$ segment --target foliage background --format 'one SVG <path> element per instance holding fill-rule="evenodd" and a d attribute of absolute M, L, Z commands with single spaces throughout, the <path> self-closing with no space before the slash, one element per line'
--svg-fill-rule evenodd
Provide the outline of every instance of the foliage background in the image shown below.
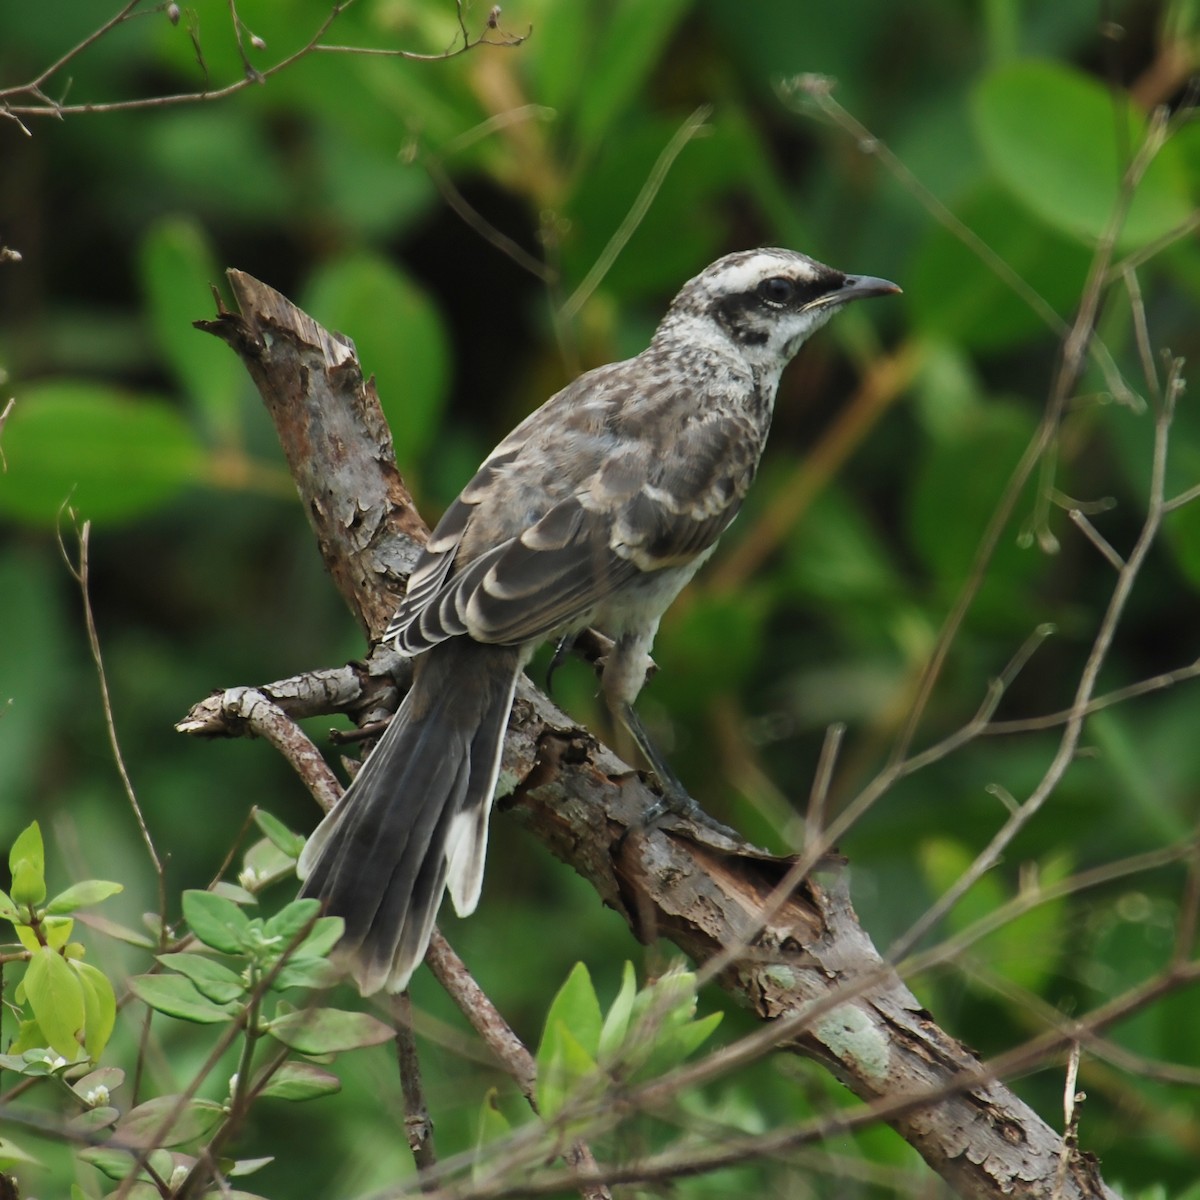
<path fill-rule="evenodd" d="M 679 283 L 723 251 L 761 243 L 794 246 L 842 268 L 896 278 L 905 297 L 848 311 L 786 375 L 761 482 L 718 557 L 664 623 L 643 709 L 709 810 L 775 847 L 794 842 L 826 725 L 850 725 L 830 803 L 843 804 L 882 762 L 909 709 L 915 680 L 1003 485 L 1043 408 L 1058 341 L 859 141 L 781 98 L 778 83 L 803 71 L 833 76 L 838 100 L 1069 319 L 1086 274 L 1097 203 L 1053 149 L 1074 142 L 1090 170 L 1118 160 L 1124 119 L 1180 99 L 1197 50 L 1194 5 L 855 0 L 841 5 L 735 0 L 511 0 L 502 22 L 529 42 L 432 63 L 320 53 L 224 101 L 50 120 L 0 121 L 0 234 L 23 258 L 0 268 L 0 361 L 18 405 L 3 436 L 0 682 L 0 845 L 38 815 L 60 885 L 92 874 L 125 882 L 115 915 L 133 925 L 155 905 L 152 876 L 111 761 L 77 593 L 53 536 L 64 498 L 93 522 L 92 591 L 123 749 L 174 891 L 207 884 L 256 802 L 303 831 L 316 815 L 285 767 L 261 743 L 191 743 L 171 723 L 214 686 L 263 681 L 357 656 L 364 648 L 326 580 L 258 399 L 228 350 L 194 330 L 226 265 L 258 275 L 355 340 L 389 412 L 401 467 L 431 523 L 495 439 L 581 368 L 637 352 Z M 1161 967 L 1171 949 L 1183 874 L 1176 868 L 1125 880 L 1041 910 L 915 986 L 940 1023 L 986 1055 L 1044 1027 L 1048 1011 L 1084 1011 Z M 1093 718 L 1084 756 L 999 870 L 950 916 L 950 930 L 1015 892 L 1024 873 L 1078 870 L 1185 838 L 1196 822 L 1200 764 L 1195 687 L 1185 684 Z M 956 729 L 1037 623 L 1058 626 L 1008 693 L 1001 715 L 1040 715 L 1068 704 L 1113 572 L 1057 508 L 1048 517 L 1058 553 L 1018 542 L 1035 508 L 1026 497 L 936 691 L 918 742 Z M 1005 814 L 989 783 L 1022 798 L 1053 752 L 1054 732 L 985 741 L 895 788 L 844 840 L 861 919 L 881 948 L 902 933 L 988 840 Z M 480 914 L 445 931 L 519 1032 L 535 1042 L 548 999 L 580 957 L 611 996 L 627 956 L 653 972 L 665 954 L 638 948 L 582 884 L 499 818 Z M 261 1106 L 243 1144 L 263 1153 L 291 1145 L 254 1183 L 266 1195 L 356 1196 L 408 1169 L 394 1068 L 384 1047 L 345 1060 L 346 1093 L 301 1108 Z M 1196 1092 L 1084 1058 L 1082 1145 L 1101 1156 L 1108 1181 L 1178 1195 L 1197 1182 L 1200 1130 Z M 226 4 L 200 0 L 176 27 L 159 11 L 120 27 L 72 64 L 69 100 L 112 100 L 202 87 L 190 23 L 214 84 L 242 74 Z M 1111 389 L 1097 372 L 1065 423 L 1055 486 L 1075 498 L 1116 500 L 1093 520 L 1123 551 L 1143 515 L 1151 421 L 1099 396 Z M 1194 507 L 1176 513 L 1142 578 L 1103 684 L 1113 688 L 1195 661 L 1200 522 Z M 830 1148 L 843 1162 L 798 1161 L 679 1185 L 694 1196 L 754 1185 L 808 1195 L 831 1170 L 844 1196 L 928 1189 L 928 1175 L 900 1140 L 884 1129 Z M 762 1128 L 798 1118 L 796 1076 L 812 1112 L 843 1102 L 823 1073 L 777 1061 L 686 1102 L 713 1127 Z M 6 7 L 0 76 L 5 87 L 28 79 L 110 14 L 106 4 L 45 0 Z M 1187 238 L 1158 251 L 1139 271 L 1152 343 L 1195 359 L 1200 250 Z M 457 28 L 447 0 L 362 0 L 341 16 L 328 40 L 438 52 Z M 435 1036 L 425 1053 L 441 1150 L 467 1147 L 485 1089 L 504 1080 Z M 1145 246 L 1192 211 L 1200 178 L 1200 130 L 1188 128 L 1167 148 L 1123 253 Z M 1150 1059 L 1200 1066 L 1195 990 L 1169 997 L 1112 1032 L 1117 1044 Z M 629 243 L 569 320 L 560 309 L 598 261 L 673 137 L 700 104 L 713 106 L 705 131 L 682 146 Z M 246 0 L 238 11 L 271 63 L 307 40 L 327 10 L 320 0 Z M 848 462 L 826 483 L 827 432 L 880 361 L 894 368 L 875 408 L 856 409 Z M 1143 391 L 1127 299 L 1115 292 L 1100 332 L 1133 388 Z M 1172 445 L 1171 492 L 1194 485 L 1200 472 L 1200 423 L 1185 398 Z M 186 1078 L 203 1053 L 187 1030 L 165 1029 L 154 1080 Z M 466 205 L 558 276 L 549 287 L 462 221 Z M 567 709 L 603 730 L 588 673 L 571 665 L 555 681 Z M 1061 1125 L 1062 1071 L 1050 1068 L 1015 1085 L 1052 1123 Z M 58 1195 L 66 1158 L 49 1142 L 29 1188 Z M 414 982 L 417 1010 L 462 1030 L 430 979 Z M 97 938 L 92 959 L 111 971 L 142 969 L 135 956 Z M 1130 89 L 1098 122 L 1088 83 Z M 649 1124 L 629 1134 L 631 1150 L 666 1136 Z M 730 1012 L 718 1036 L 733 1038 L 742 1018 Z"/>

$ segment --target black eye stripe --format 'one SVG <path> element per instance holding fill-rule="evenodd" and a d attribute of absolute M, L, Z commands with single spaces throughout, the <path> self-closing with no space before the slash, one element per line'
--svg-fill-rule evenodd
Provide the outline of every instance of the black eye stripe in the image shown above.
<path fill-rule="evenodd" d="M 800 280 L 775 277 L 761 282 L 753 292 L 745 295 L 749 304 L 765 302 L 772 305 L 783 305 L 799 309 L 845 284 L 845 276 L 834 271 L 811 280 Z"/>

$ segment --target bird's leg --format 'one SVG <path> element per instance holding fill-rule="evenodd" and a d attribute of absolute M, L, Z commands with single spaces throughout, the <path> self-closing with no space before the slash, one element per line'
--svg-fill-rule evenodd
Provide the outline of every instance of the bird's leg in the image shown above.
<path fill-rule="evenodd" d="M 652 662 L 648 653 L 657 625 L 656 621 L 653 626 L 625 634 L 616 641 L 606 659 L 602 680 L 605 697 L 611 712 L 627 729 L 657 778 L 662 797 L 642 815 L 638 827 L 647 828 L 668 812 L 679 815 L 728 837 L 737 838 L 737 834 L 708 815 L 689 794 L 652 739 L 632 703 L 642 686 Z"/>
<path fill-rule="evenodd" d="M 642 814 L 637 827 L 645 829 L 651 826 L 668 813 L 680 816 L 729 838 L 740 841 L 740 835 L 708 814 L 689 793 L 667 762 L 665 757 L 651 738 L 644 724 L 631 703 L 625 701 L 619 706 L 617 715 L 628 730 L 654 773 L 662 793 L 658 801 Z"/>

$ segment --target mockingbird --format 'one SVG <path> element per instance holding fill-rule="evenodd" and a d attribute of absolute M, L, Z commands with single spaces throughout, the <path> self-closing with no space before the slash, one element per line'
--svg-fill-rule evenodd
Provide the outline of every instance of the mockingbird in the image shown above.
<path fill-rule="evenodd" d="M 497 446 L 434 529 L 411 575 L 406 594 L 384 637 L 415 660 L 411 690 L 349 789 L 308 840 L 298 864 L 305 895 L 322 898 L 327 912 L 345 919 L 340 950 L 363 993 L 403 990 L 425 954 L 440 900 L 447 887 L 459 915 L 472 913 L 480 896 L 489 816 L 517 677 L 540 643 L 594 626 L 614 640 L 601 674 L 605 701 L 646 754 L 672 804 L 683 801 L 682 791 L 633 712 L 661 615 L 710 554 L 741 506 L 763 451 L 781 373 L 807 337 L 850 301 L 901 290 L 886 279 L 847 275 L 787 249 L 760 249 L 724 256 L 682 287 L 647 348 L 634 358 L 588 371 L 551 398 Z"/>

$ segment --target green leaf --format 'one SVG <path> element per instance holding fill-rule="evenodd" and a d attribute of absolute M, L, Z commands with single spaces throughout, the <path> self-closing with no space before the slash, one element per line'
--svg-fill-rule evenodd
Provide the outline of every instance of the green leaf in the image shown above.
<path fill-rule="evenodd" d="M 297 859 L 305 844 L 305 838 L 289 829 L 277 818 L 270 813 L 260 808 L 254 808 L 254 821 L 267 838 L 286 855 L 293 859 Z"/>
<path fill-rule="evenodd" d="M 977 133 L 992 168 L 1011 193 L 1050 226 L 1090 242 L 1101 235 L 1113 214 L 1124 164 L 1120 158 L 1123 139 L 1134 155 L 1146 136 L 1144 123 L 1131 105 L 1114 98 L 1104 86 L 1075 69 L 1060 64 L 1029 61 L 1002 66 L 990 73 L 976 88 L 972 104 Z M 1139 185 L 1118 241 L 1123 248 L 1144 245 L 1185 221 L 1191 211 L 1186 172 L 1176 149 L 1168 142 L 1151 163 Z M 1118 122 L 1125 122 L 1127 139 L 1118 136 Z"/>
<path fill-rule="evenodd" d="M 289 946 L 310 923 L 315 927 L 321 906 L 320 901 L 313 898 L 305 898 L 292 901 L 265 922 L 264 934 L 267 938 L 278 940 L 281 952 Z"/>
<path fill-rule="evenodd" d="M 129 1144 L 141 1147 L 169 1147 L 204 1138 L 224 1117 L 223 1106 L 210 1100 L 192 1099 L 184 1102 L 177 1113 L 173 1113 L 180 1101 L 180 1096 L 170 1095 L 152 1099 L 131 1110 L 118 1124 L 118 1135 Z"/>
<path fill-rule="evenodd" d="M 9 856 L 9 865 L 12 876 L 11 898 L 18 905 L 38 905 L 45 899 L 46 891 L 44 872 L 44 848 L 39 823 L 34 821 L 22 831 L 12 845 Z M 0 489 L 0 498 L 4 493 Z M 9 444 L 6 440 L 6 451 Z"/>
<path fill-rule="evenodd" d="M 563 1022 L 557 1020 L 544 1034 L 538 1056 L 537 1095 L 539 1112 L 546 1119 L 553 1119 L 563 1108 L 567 1099 L 584 1079 L 596 1075 L 597 1067 L 595 1060 L 579 1042 Z"/>
<path fill-rule="evenodd" d="M 14 923 L 19 923 L 22 919 L 21 914 L 16 905 L 8 894 L 0 889 L 0 917 Z"/>
<path fill-rule="evenodd" d="M 341 938 L 344 931 L 344 920 L 339 917 L 321 917 L 314 925 L 313 929 L 298 949 L 298 953 L 302 953 L 305 957 L 325 957 L 331 952 Z"/>
<path fill-rule="evenodd" d="M 143 975 L 132 977 L 129 981 L 130 990 L 153 1009 L 183 1020 L 203 1024 L 227 1023 L 237 1011 L 237 1006 L 217 1004 L 203 996 L 191 981 L 180 975 Z"/>
<path fill-rule="evenodd" d="M 244 1176 L 255 1173 L 276 1160 L 273 1156 L 264 1156 L 259 1158 L 236 1160 L 224 1169 L 226 1174 L 233 1177 Z"/>
<path fill-rule="evenodd" d="M 7 1171 L 16 1166 L 42 1166 L 41 1161 L 29 1154 L 7 1138 L 0 1137 L 0 1171 Z"/>
<path fill-rule="evenodd" d="M 239 974 L 224 965 L 204 955 L 182 952 L 158 955 L 158 960 L 164 967 L 177 972 L 190 980 L 204 997 L 219 1004 L 227 1004 L 241 999 L 247 993 L 247 984 Z"/>
<path fill-rule="evenodd" d="M 59 952 L 68 944 L 74 925 L 74 919 L 66 916 L 48 916 L 43 919 L 41 927 L 47 945 Z"/>
<path fill-rule="evenodd" d="M 84 1023 L 84 1049 L 93 1061 L 99 1060 L 115 1026 L 116 1000 L 112 984 L 105 974 L 91 964 L 76 960 L 70 960 L 67 965 L 77 976 L 81 984 L 85 1010 Z"/>
<path fill-rule="evenodd" d="M 50 1047 L 70 1062 L 78 1056 L 79 1047 L 76 1037 L 85 1023 L 85 1002 L 83 985 L 78 975 L 60 954 L 49 946 L 43 946 L 32 956 L 23 982 L 30 1008 Z"/>
<path fill-rule="evenodd" d="M 124 890 L 123 884 L 102 880 L 87 880 L 74 885 L 55 896 L 45 907 L 46 914 L 64 914 L 73 912 L 79 909 L 92 906 Z"/>
<path fill-rule="evenodd" d="M 88 928 L 138 948 L 153 951 L 158 947 L 158 941 L 141 932 L 110 920 L 100 914 L 90 914 L 87 920 Z"/>
<path fill-rule="evenodd" d="M 74 1116 L 67 1122 L 67 1126 L 74 1134 L 93 1135 L 114 1125 L 119 1119 L 121 1114 L 119 1109 L 111 1106 L 104 1106 L 90 1109 Z"/>
<path fill-rule="evenodd" d="M 166 360 L 214 438 L 222 444 L 237 443 L 240 435 L 239 400 L 246 375 L 237 357 L 219 339 L 193 328 L 193 321 L 212 315 L 213 303 L 212 289 L 222 278 L 203 230 L 190 218 L 172 217 L 159 220 L 146 234 L 140 250 L 139 267 L 155 337 Z"/>
<path fill-rule="evenodd" d="M 243 953 L 247 949 L 250 920 L 238 905 L 231 900 L 208 891 L 186 890 L 182 897 L 182 911 L 188 926 L 200 941 L 218 951 L 233 954 Z"/>
<path fill-rule="evenodd" d="M 666 1030 L 652 1045 L 652 1052 L 643 1071 L 647 1076 L 660 1075 L 680 1064 L 709 1039 L 725 1015 L 718 1011 L 696 1020 L 689 1020 Z"/>
<path fill-rule="evenodd" d="M 618 994 L 605 1017 L 598 1044 L 598 1059 L 606 1061 L 612 1058 L 624 1041 L 627 1034 L 637 991 L 635 971 L 632 963 L 627 959 L 623 966 L 622 982 Z"/>
<path fill-rule="evenodd" d="M 24 521 L 53 527 L 65 500 L 85 517 L 111 523 L 134 518 L 162 505 L 184 487 L 204 476 L 204 457 L 198 442 L 177 410 L 161 400 L 90 381 L 56 380 L 23 388 L 5 430 L 4 446 L 9 470 L 0 477 L 0 512 Z"/>
<path fill-rule="evenodd" d="M 280 991 L 295 987 L 306 988 L 327 988 L 333 986 L 341 976 L 342 972 L 333 962 L 326 958 L 295 955 L 291 957 L 274 978 L 270 989 Z"/>
<path fill-rule="evenodd" d="M 128 1173 L 132 1164 L 132 1155 L 124 1151 L 101 1146 L 102 1147 L 87 1147 L 77 1152 L 77 1158 L 95 1167 L 108 1178 L 115 1180 L 123 1180 Z"/>
<path fill-rule="evenodd" d="M 391 426 L 397 457 L 407 470 L 420 461 L 438 429 L 449 381 L 449 343 L 437 309 L 414 282 L 381 257 L 363 254 L 334 260 L 315 274 L 305 291 L 304 307 L 328 328 L 340 330 L 353 338 L 364 374 L 375 376 L 380 401 Z"/>
<path fill-rule="evenodd" d="M 574 1038 L 590 1057 L 595 1058 L 599 1049 L 602 1025 L 601 1009 L 586 965 L 579 961 L 573 968 L 552 1002 L 546 1017 L 545 1028 L 548 1032 L 559 1022 L 568 1029 Z"/>
<path fill-rule="evenodd" d="M 284 853 L 272 842 L 264 837 L 254 842 L 245 852 L 242 869 L 239 873 L 239 882 L 249 892 L 256 895 L 275 882 L 294 876 L 296 858 Z"/>
<path fill-rule="evenodd" d="M 114 1067 L 99 1067 L 79 1079 L 72 1081 L 71 1088 L 85 1104 L 91 1106 L 108 1104 L 112 1093 L 124 1083 L 125 1073 L 122 1069 Z"/>
<path fill-rule="evenodd" d="M 328 1008 L 310 1008 L 285 1013 L 274 1018 L 267 1026 L 267 1031 L 280 1042 L 301 1053 L 315 1055 L 334 1053 L 380 1044 L 394 1037 L 394 1029 L 370 1015 Z"/>
<path fill-rule="evenodd" d="M 259 1094 L 265 1096 L 292 1101 L 301 1101 L 336 1093 L 341 1090 L 341 1083 L 337 1076 L 314 1064 L 298 1062 L 285 1062 Z"/>

